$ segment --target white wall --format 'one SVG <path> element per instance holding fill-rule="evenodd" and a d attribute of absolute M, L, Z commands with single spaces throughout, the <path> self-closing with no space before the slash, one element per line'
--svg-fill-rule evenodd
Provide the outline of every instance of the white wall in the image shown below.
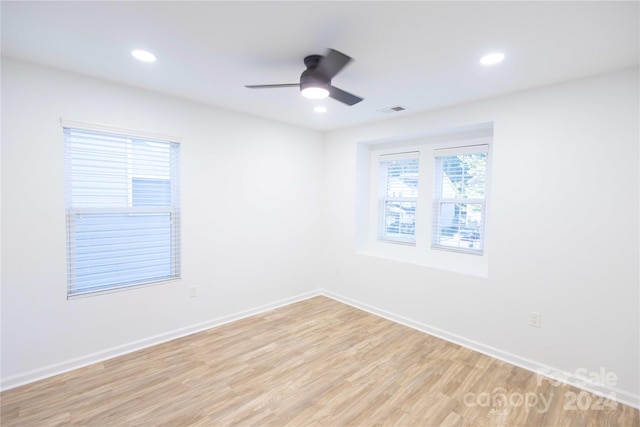
<path fill-rule="evenodd" d="M 294 299 L 320 287 L 317 277 L 319 206 L 322 171 L 322 137 L 320 133 L 90 78 L 2 58 L 2 386 L 10 386 L 210 325 L 243 313 Z M 63 156 L 61 118 L 182 137 L 182 244 L 183 280 L 124 292 L 67 301 Z M 198 286 L 199 297 L 189 298 L 188 286 Z"/>
<path fill-rule="evenodd" d="M 325 134 L 325 184 L 323 205 L 327 224 L 324 236 L 328 278 L 325 285 L 328 291 L 354 304 L 532 369 L 547 366 L 574 375 L 579 368 L 594 373 L 602 368 L 619 376 L 613 389 L 620 399 L 637 404 L 639 392 L 639 233 L 639 145 L 638 70 L 634 69 L 498 98 Z M 400 140 L 452 128 L 493 121 L 492 190 L 487 232 L 488 278 L 476 277 L 357 254 L 354 248 L 358 196 L 357 143 L 378 140 Z M 530 311 L 542 313 L 542 329 L 529 327 Z"/>

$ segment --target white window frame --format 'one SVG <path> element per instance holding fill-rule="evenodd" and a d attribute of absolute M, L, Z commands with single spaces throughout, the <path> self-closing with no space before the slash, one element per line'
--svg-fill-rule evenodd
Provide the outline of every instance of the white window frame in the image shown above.
<path fill-rule="evenodd" d="M 486 155 L 486 170 L 484 178 L 485 182 L 484 190 L 486 196 L 487 190 L 487 180 L 490 157 L 489 156 L 489 146 L 485 144 L 473 145 L 440 149 L 433 150 L 434 160 L 434 174 L 435 180 L 433 201 L 432 240 L 432 249 L 455 251 L 469 254 L 482 255 L 484 248 L 485 235 L 484 231 L 485 227 L 486 209 L 486 197 L 478 198 L 468 198 L 446 197 L 442 194 L 444 173 L 440 159 L 447 157 L 482 153 Z M 442 220 L 441 216 L 442 208 L 444 204 L 467 205 L 479 205 L 481 212 L 481 220 L 478 229 L 479 234 L 476 239 L 478 242 L 478 247 L 474 247 L 474 242 L 469 242 L 469 246 L 465 247 L 461 241 L 462 237 L 458 236 L 457 246 L 447 245 L 441 243 L 439 231 L 439 226 Z"/>
<path fill-rule="evenodd" d="M 65 195 L 67 234 L 67 299 L 97 295 L 157 284 L 180 279 L 181 275 L 180 166 L 179 146 L 181 142 L 181 138 L 127 130 L 107 126 L 60 120 L 64 136 L 65 152 Z M 76 240 L 79 221 L 90 215 L 107 217 L 112 214 L 116 218 L 125 215 L 139 218 L 168 216 L 170 229 L 168 253 L 169 263 L 164 268 L 169 272 L 161 277 L 148 275 L 147 277 L 125 282 L 115 282 L 111 280 L 89 286 L 80 287 L 77 277 L 78 264 L 76 246 Z M 98 133 L 104 136 L 115 136 L 122 140 L 128 140 L 124 153 L 126 158 L 120 161 L 120 168 L 126 171 L 128 185 L 127 194 L 122 196 L 126 206 L 115 206 L 84 204 L 75 200 L 72 189 L 73 157 L 76 152 L 67 145 L 67 130 Z M 171 172 L 170 176 L 158 175 L 157 169 L 148 169 L 156 174 L 142 174 L 134 171 L 131 160 L 133 145 L 142 142 L 171 148 L 170 162 L 167 166 Z M 133 206 L 133 187 L 135 178 L 156 179 L 168 180 L 170 184 L 170 206 Z"/>
<path fill-rule="evenodd" d="M 378 222 L 378 240 L 402 244 L 415 245 L 415 219 L 414 222 L 414 235 L 404 235 L 400 232 L 398 236 L 388 235 L 386 226 L 387 216 L 387 209 L 386 207 L 388 203 L 409 203 L 415 205 L 415 212 L 419 211 L 417 206 L 418 200 L 418 196 L 395 196 L 389 195 L 387 191 L 388 169 L 389 162 L 401 160 L 417 160 L 419 163 L 419 152 L 407 152 L 403 153 L 383 154 L 378 157 Z M 420 173 L 418 164 L 418 174 Z"/>
<path fill-rule="evenodd" d="M 482 252 L 472 252 L 445 250 L 433 246 L 435 179 L 435 158 L 434 153 L 438 150 L 486 145 L 490 159 L 493 140 L 493 126 L 488 126 L 457 134 L 445 134 L 402 141 L 375 143 L 360 143 L 358 147 L 358 175 L 357 185 L 358 191 L 366 191 L 367 196 L 357 198 L 356 209 L 357 220 L 355 242 L 356 252 L 362 255 L 378 257 L 481 277 L 488 277 L 488 260 L 490 243 L 486 237 L 490 219 L 490 186 L 491 164 L 487 161 L 486 192 L 484 211 L 484 246 Z M 419 179 L 416 215 L 415 242 L 410 245 L 379 239 L 379 220 L 380 215 L 379 194 L 379 160 L 381 156 L 398 154 L 408 152 L 419 152 Z M 368 179 L 362 179 L 364 170 Z"/>

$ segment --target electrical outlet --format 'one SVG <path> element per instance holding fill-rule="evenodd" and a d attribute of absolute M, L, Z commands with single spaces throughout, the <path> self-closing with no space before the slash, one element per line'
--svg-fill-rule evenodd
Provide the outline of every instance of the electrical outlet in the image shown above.
<path fill-rule="evenodd" d="M 542 327 L 541 326 L 541 314 L 536 312 L 531 312 L 530 315 L 530 326 L 538 328 Z"/>
<path fill-rule="evenodd" d="M 189 289 L 189 296 L 192 298 L 197 297 L 198 293 L 198 289 L 197 286 L 191 286 Z"/>

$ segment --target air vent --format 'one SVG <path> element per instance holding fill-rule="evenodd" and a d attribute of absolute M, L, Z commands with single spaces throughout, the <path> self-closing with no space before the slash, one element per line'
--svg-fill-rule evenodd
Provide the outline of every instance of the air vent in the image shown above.
<path fill-rule="evenodd" d="M 395 106 L 394 106 L 378 110 L 377 111 L 387 114 L 392 113 L 394 113 L 406 110 L 406 107 L 405 107 L 401 105 L 397 105 Z"/>

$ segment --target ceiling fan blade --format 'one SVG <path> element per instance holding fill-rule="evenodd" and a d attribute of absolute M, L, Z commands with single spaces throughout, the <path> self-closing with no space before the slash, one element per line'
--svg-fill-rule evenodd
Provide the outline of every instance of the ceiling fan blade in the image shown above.
<path fill-rule="evenodd" d="M 280 84 L 260 85 L 245 85 L 246 88 L 257 89 L 272 88 L 293 87 L 298 87 L 301 85 L 298 83 L 294 83 L 296 84 L 291 83 L 293 84 Z"/>
<path fill-rule="evenodd" d="M 329 95 L 330 97 L 348 105 L 351 106 L 363 100 L 364 99 L 357 96 L 342 90 L 333 86 L 330 86 L 329 91 Z"/>
<path fill-rule="evenodd" d="M 332 49 L 328 49 L 327 53 L 320 61 L 314 71 L 313 74 L 327 81 L 329 81 L 348 63 L 352 60 L 352 58 L 338 51 Z"/>

